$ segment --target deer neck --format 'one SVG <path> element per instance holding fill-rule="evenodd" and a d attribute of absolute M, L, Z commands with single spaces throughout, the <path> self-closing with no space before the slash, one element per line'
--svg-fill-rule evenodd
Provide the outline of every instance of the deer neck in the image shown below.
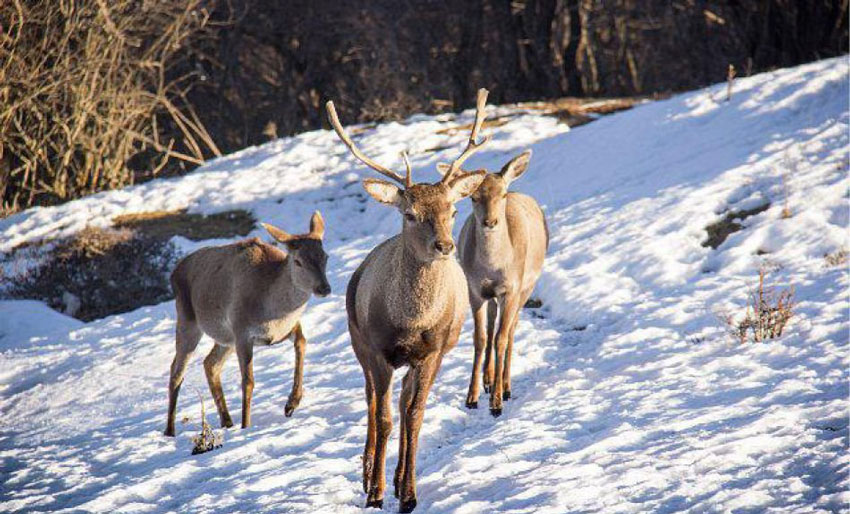
<path fill-rule="evenodd" d="M 429 327 L 438 320 L 445 311 L 451 295 L 445 294 L 448 286 L 450 269 L 453 264 L 457 265 L 453 258 L 428 260 L 419 259 L 412 248 L 403 243 L 394 263 L 398 272 L 393 274 L 391 292 L 394 304 L 398 306 L 391 315 L 396 325 L 410 327 Z"/>
<path fill-rule="evenodd" d="M 475 225 L 475 230 L 477 254 L 479 262 L 489 269 L 503 269 L 512 261 L 513 255 L 513 247 L 504 215 L 499 221 L 495 228 L 491 229 L 486 229 L 483 225 L 476 220 Z"/>
<path fill-rule="evenodd" d="M 277 277 L 272 288 L 275 293 L 272 301 L 282 308 L 287 309 L 292 309 L 305 303 L 309 300 L 311 291 L 300 288 L 295 281 L 293 259 L 287 256 L 283 264 L 283 268 Z"/>

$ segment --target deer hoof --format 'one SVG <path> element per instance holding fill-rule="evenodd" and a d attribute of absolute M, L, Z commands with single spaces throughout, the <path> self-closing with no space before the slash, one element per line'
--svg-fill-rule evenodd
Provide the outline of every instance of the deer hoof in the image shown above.
<path fill-rule="evenodd" d="M 224 428 L 229 428 L 233 427 L 234 424 L 231 418 L 227 417 L 228 418 L 223 419 L 221 423 L 221 427 Z"/>
<path fill-rule="evenodd" d="M 484 392 L 489 393 L 491 389 L 490 385 L 486 384 L 483 385 Z"/>
<path fill-rule="evenodd" d="M 168 437 L 175 437 L 175 432 L 173 428 L 166 428 L 164 432 L 164 435 Z"/>
<path fill-rule="evenodd" d="M 373 508 L 382 509 L 383 505 L 383 499 L 380 499 L 376 500 L 367 500 L 366 507 L 367 508 Z"/>
<path fill-rule="evenodd" d="M 399 513 L 412 513 L 417 504 L 416 498 L 408 500 L 403 500 L 400 502 Z"/>
<path fill-rule="evenodd" d="M 509 400 L 511 397 L 511 391 L 504 391 L 502 395 L 503 400 Z"/>
<path fill-rule="evenodd" d="M 491 408 L 490 411 L 491 415 L 495 418 L 501 416 L 502 412 L 502 408 Z"/>
<path fill-rule="evenodd" d="M 295 407 L 287 405 L 285 408 L 285 416 L 287 417 L 291 417 L 295 409 Z"/>
<path fill-rule="evenodd" d="M 466 407 L 469 409 L 477 409 L 478 407 L 478 402 L 476 401 L 467 401 L 466 403 Z"/>

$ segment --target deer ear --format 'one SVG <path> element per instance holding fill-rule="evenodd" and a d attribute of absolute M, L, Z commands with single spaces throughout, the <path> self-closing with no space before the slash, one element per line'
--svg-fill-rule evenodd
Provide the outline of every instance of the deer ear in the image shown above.
<path fill-rule="evenodd" d="M 508 184 L 509 184 L 518 178 L 527 170 L 532 153 L 533 152 L 529 149 L 509 161 L 502 169 L 499 173 Z"/>
<path fill-rule="evenodd" d="M 383 180 L 369 178 L 362 181 L 364 188 L 369 195 L 379 202 L 396 206 L 400 203 L 402 192 L 398 187 L 391 183 Z"/>
<path fill-rule="evenodd" d="M 324 234 L 325 224 L 322 216 L 319 211 L 315 211 L 312 216 L 310 222 L 310 236 L 315 238 L 322 239 Z"/>
<path fill-rule="evenodd" d="M 271 225 L 264 223 L 260 223 L 272 237 L 278 241 L 283 243 L 287 243 L 294 239 L 294 236 L 282 230 Z"/>
<path fill-rule="evenodd" d="M 451 191 L 452 197 L 452 201 L 456 202 L 474 193 L 483 181 L 486 176 L 486 172 L 480 169 L 479 171 L 464 173 L 457 176 L 451 180 L 448 186 Z"/>

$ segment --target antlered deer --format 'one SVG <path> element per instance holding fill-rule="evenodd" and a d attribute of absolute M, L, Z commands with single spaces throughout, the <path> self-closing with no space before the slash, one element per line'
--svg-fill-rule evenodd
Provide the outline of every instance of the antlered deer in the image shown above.
<path fill-rule="evenodd" d="M 529 298 L 541 273 L 543 263 L 549 242 L 548 228 L 542 210 L 533 198 L 507 190 L 509 185 L 526 171 L 531 155 L 529 150 L 509 161 L 499 173 L 488 173 L 481 185 L 472 196 L 473 212 L 464 223 L 458 242 L 459 257 L 468 282 L 471 307 L 474 319 L 474 359 L 466 404 L 467 408 L 477 408 L 482 353 L 484 357 L 484 387 L 490 391 L 489 410 L 494 417 L 501 415 L 503 400 L 511 397 L 510 364 L 515 331 L 520 310 Z M 494 329 L 497 316 L 499 320 L 498 332 Z"/>
<path fill-rule="evenodd" d="M 363 179 L 364 188 L 375 200 L 395 207 L 403 216 L 402 232 L 374 248 L 354 273 L 347 287 L 346 304 L 352 346 L 364 372 L 368 419 L 367 436 L 363 459 L 363 488 L 367 496 L 366 507 L 382 507 L 385 487 L 385 450 L 392 426 L 390 401 L 393 370 L 408 365 L 399 402 L 400 428 L 399 456 L 394 478 L 395 495 L 400 499 L 400 512 L 410 512 L 416 507 L 415 468 L 418 439 L 428 394 L 444 355 L 456 345 L 467 308 L 468 296 L 464 274 L 454 255 L 452 229 L 456 213 L 455 203 L 473 192 L 485 177 L 483 172 L 463 173 L 447 172 L 440 182 L 413 184 L 409 162 L 404 155 L 407 173 L 405 178 L 373 161 L 361 153 L 344 131 L 338 119 L 332 102 L 327 102 L 328 117 L 338 136 L 358 159 L 399 185 L 377 179 Z M 468 146 L 451 168 L 456 172 L 462 162 L 484 144 L 474 142 L 482 120 L 483 107 L 479 102 L 479 110 Z"/>
<path fill-rule="evenodd" d="M 291 235 L 273 226 L 262 224 L 273 238 L 287 246 L 288 254 L 256 238 L 224 246 L 203 248 L 180 260 L 170 278 L 176 299 L 176 354 L 171 367 L 167 424 L 164 435 L 173 436 L 177 400 L 187 364 L 204 332 L 216 342 L 204 362 L 206 375 L 223 427 L 231 427 L 233 423 L 227 409 L 220 380 L 221 370 L 225 360 L 236 350 L 242 377 L 242 428 L 249 427 L 251 400 L 254 386 L 253 369 L 253 346 L 267 346 L 289 337 L 294 341 L 296 359 L 294 381 L 285 409 L 285 415 L 290 417 L 302 398 L 303 363 L 306 343 L 300 320 L 311 293 L 325 297 L 331 291 L 325 273 L 327 257 L 322 245 L 325 224 L 318 210 L 311 217 L 309 234 Z"/>

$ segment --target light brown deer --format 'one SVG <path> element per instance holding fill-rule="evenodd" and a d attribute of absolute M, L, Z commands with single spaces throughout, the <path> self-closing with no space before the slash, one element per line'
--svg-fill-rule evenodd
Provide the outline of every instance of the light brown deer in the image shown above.
<path fill-rule="evenodd" d="M 477 408 L 482 355 L 484 356 L 484 388 L 490 392 L 490 413 L 496 418 L 502 413 L 503 401 L 511 398 L 511 378 L 510 371 L 514 334 L 520 311 L 529 298 L 540 275 L 549 240 L 548 228 L 542 210 L 533 198 L 522 194 L 508 191 L 509 185 L 526 171 L 531 155 L 529 150 L 509 161 L 499 173 L 488 173 L 482 184 L 472 196 L 473 212 L 464 223 L 459 238 L 459 257 L 468 282 L 471 307 L 474 319 L 474 354 L 471 378 L 466 403 L 467 408 Z M 498 331 L 494 328 L 498 317 Z"/>
<path fill-rule="evenodd" d="M 166 435 L 173 436 L 177 400 L 188 362 L 204 332 L 216 342 L 203 363 L 207 379 L 223 427 L 231 427 L 233 423 L 227 408 L 220 380 L 221 370 L 225 360 L 236 350 L 242 378 L 242 429 L 250 426 L 251 399 L 254 386 L 253 367 L 253 347 L 271 345 L 289 337 L 294 341 L 296 359 L 293 385 L 285 409 L 285 416 L 290 417 L 302 398 L 303 365 L 306 342 L 300 320 L 310 295 L 327 296 L 331 291 L 325 273 L 327 256 L 323 249 L 324 220 L 318 211 L 311 217 L 309 234 L 292 235 L 270 225 L 262 224 L 272 237 L 286 246 L 288 254 L 256 238 L 224 246 L 204 248 L 192 253 L 181 260 L 171 275 L 171 282 L 175 294 L 177 315 L 176 334 L 176 354 L 171 367 Z"/>
<path fill-rule="evenodd" d="M 456 214 L 455 203 L 473 192 L 484 178 L 484 173 L 447 173 L 440 182 L 413 184 L 409 162 L 403 153 L 408 175 L 404 178 L 363 155 L 344 131 L 338 119 L 332 102 L 327 102 L 328 117 L 337 134 L 359 160 L 399 184 L 377 179 L 363 179 L 364 188 L 376 200 L 396 208 L 403 216 L 402 232 L 374 248 L 354 273 L 347 287 L 346 304 L 352 346 L 364 372 L 368 419 L 367 435 L 363 459 L 363 483 L 367 507 L 382 507 L 385 488 L 385 455 L 387 442 L 392 428 L 391 386 L 394 369 L 408 365 L 399 402 L 400 431 L 398 463 L 394 475 L 395 496 L 400 498 L 400 512 L 410 512 L 416 507 L 415 470 L 418 439 L 428 394 L 444 355 L 456 345 L 467 308 L 468 296 L 465 276 L 455 257 L 452 230 Z M 464 161 L 484 144 L 475 142 L 482 119 L 481 103 L 468 146 L 451 168 L 456 171 Z"/>

